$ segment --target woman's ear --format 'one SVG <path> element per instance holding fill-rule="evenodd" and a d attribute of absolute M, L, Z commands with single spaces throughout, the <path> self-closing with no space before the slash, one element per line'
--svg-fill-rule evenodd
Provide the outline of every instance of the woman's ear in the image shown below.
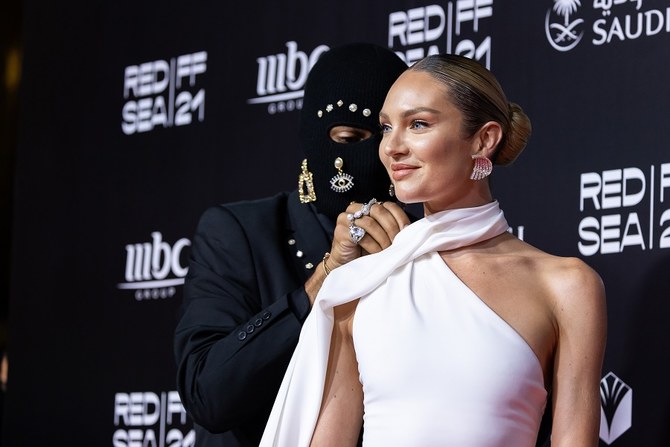
<path fill-rule="evenodd" d="M 500 124 L 494 121 L 489 121 L 482 126 L 477 133 L 474 140 L 477 150 L 473 155 L 482 155 L 489 159 L 493 156 L 498 144 L 502 138 L 502 129 Z"/>

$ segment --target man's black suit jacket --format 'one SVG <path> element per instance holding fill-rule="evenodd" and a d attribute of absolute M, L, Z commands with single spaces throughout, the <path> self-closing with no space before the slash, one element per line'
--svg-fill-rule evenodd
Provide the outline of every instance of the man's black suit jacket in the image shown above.
<path fill-rule="evenodd" d="M 177 384 L 183 404 L 196 424 L 196 446 L 201 447 L 218 447 L 257 446 L 284 373 L 297 342 L 303 321 L 309 312 L 309 301 L 303 286 L 330 247 L 332 231 L 327 231 L 310 205 L 301 204 L 296 191 L 258 200 L 222 205 L 208 209 L 201 218 L 192 242 L 189 270 L 184 287 L 184 299 L 175 335 L 175 353 L 178 366 Z"/>

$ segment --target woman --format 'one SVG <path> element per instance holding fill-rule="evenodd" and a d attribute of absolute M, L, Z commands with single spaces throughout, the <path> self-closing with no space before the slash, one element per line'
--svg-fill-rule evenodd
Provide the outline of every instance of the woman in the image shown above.
<path fill-rule="evenodd" d="M 507 233 L 508 226 L 487 184 L 492 162 L 508 165 L 520 154 L 530 133 L 530 121 L 517 105 L 508 103 L 495 77 L 478 63 L 459 56 L 429 56 L 403 73 L 390 89 L 379 117 L 383 132 L 379 155 L 392 179 L 398 199 L 407 203 L 423 202 L 426 217 L 399 232 L 388 249 L 341 267 L 335 257 L 328 258 L 329 275 L 314 304 L 321 309 L 305 327 L 263 438 L 272 445 L 353 446 L 364 420 L 364 446 L 533 446 L 546 403 L 553 411 L 552 446 L 597 446 L 600 410 L 599 385 L 606 333 L 604 287 L 598 275 L 578 259 L 552 257 Z M 349 216 L 350 226 L 375 231 L 375 220 L 388 217 L 383 205 L 368 205 L 368 215 Z M 317 406 L 306 397 L 321 387 Z"/>

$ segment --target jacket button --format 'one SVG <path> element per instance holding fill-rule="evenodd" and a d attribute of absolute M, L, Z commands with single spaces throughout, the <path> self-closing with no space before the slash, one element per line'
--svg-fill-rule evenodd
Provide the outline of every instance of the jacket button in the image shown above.
<path fill-rule="evenodd" d="M 251 324 L 248 324 L 246 328 L 246 332 L 250 334 L 251 333 L 254 331 L 255 327 Z"/>
<path fill-rule="evenodd" d="M 238 339 L 241 341 L 247 338 L 247 333 L 243 331 L 240 331 L 238 334 Z"/>
<path fill-rule="evenodd" d="M 258 318 L 254 321 L 254 325 L 257 327 L 260 327 L 261 326 L 263 322 L 262 318 Z"/>
<path fill-rule="evenodd" d="M 271 316 L 271 312 L 267 311 L 262 314 L 262 319 L 265 320 L 269 320 Z"/>

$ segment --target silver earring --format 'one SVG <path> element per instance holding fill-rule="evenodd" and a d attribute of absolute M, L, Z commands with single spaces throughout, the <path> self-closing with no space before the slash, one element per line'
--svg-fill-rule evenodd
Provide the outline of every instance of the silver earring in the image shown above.
<path fill-rule="evenodd" d="M 354 185 L 353 180 L 353 176 L 342 171 L 343 163 L 343 158 L 337 157 L 334 162 L 334 166 L 338 172 L 330 181 L 330 186 L 331 190 L 339 193 L 343 193 L 349 191 Z"/>
<path fill-rule="evenodd" d="M 395 192 L 394 185 L 395 184 L 391 183 L 388 190 L 388 193 L 390 197 L 395 197 Z"/>

